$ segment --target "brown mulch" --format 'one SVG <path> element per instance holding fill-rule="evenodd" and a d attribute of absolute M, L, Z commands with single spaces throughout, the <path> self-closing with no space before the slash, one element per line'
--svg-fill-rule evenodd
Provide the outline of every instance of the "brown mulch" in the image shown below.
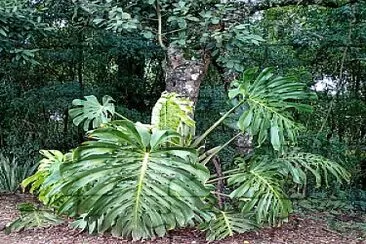
<path fill-rule="evenodd" d="M 293 215 L 288 223 L 279 228 L 265 229 L 256 232 L 252 232 L 235 236 L 221 241 L 214 242 L 214 243 L 239 244 L 245 244 L 260 243 L 264 244 L 275 243 L 294 243 L 298 244 L 307 243 L 315 244 L 320 243 L 333 243 L 331 244 L 345 243 L 349 244 L 354 243 L 366 243 L 365 239 L 362 240 L 361 236 L 365 234 L 356 232 L 339 233 L 329 228 L 322 213 L 318 213 L 303 217 Z M 2 231 L 0 231 L 0 244 L 70 244 L 101 244 L 134 243 L 157 243 L 159 244 L 172 243 L 182 244 L 187 243 L 193 244 L 206 243 L 204 233 L 197 230 L 186 229 L 170 232 L 169 236 L 151 241 L 135 242 L 120 239 L 109 236 L 95 236 L 84 233 L 79 233 L 79 231 L 70 228 L 65 224 L 63 225 L 41 229 L 26 230 L 18 233 L 12 233 L 8 236 Z M 18 215 L 16 205 L 21 202 L 34 201 L 33 197 L 26 195 L 0 195 L 0 229 L 7 223 L 15 219 Z M 366 221 L 366 214 L 357 216 L 358 220 Z M 349 221 L 347 217 L 342 215 L 340 221 Z"/>

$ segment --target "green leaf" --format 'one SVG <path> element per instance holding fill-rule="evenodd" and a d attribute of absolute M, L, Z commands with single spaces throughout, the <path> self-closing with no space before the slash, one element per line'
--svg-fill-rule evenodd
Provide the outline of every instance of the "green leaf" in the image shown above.
<path fill-rule="evenodd" d="M 64 221 L 59 217 L 53 213 L 49 210 L 45 209 L 40 209 L 36 208 L 33 204 L 29 203 L 23 203 L 18 205 L 18 209 L 20 212 L 20 217 L 6 226 L 5 233 L 9 234 L 12 232 L 17 232 L 26 229 L 38 228 L 43 227 L 47 227 L 62 224 Z"/>
<path fill-rule="evenodd" d="M 228 181 L 229 186 L 235 187 L 234 191 L 230 194 L 231 198 L 239 200 L 241 203 L 241 209 L 243 213 L 254 213 L 257 223 L 267 223 L 270 225 L 275 226 L 281 224 L 288 216 L 292 211 L 292 206 L 283 189 L 283 180 L 277 166 L 259 158 L 256 158 L 251 161 L 248 170 L 243 170 L 246 168 L 241 166 L 238 168 L 241 172 L 231 175 Z"/>
<path fill-rule="evenodd" d="M 250 216 L 242 213 L 236 213 L 232 211 L 227 212 L 223 211 L 218 211 L 214 217 L 207 223 L 201 225 L 201 227 L 206 233 L 206 239 L 210 241 L 219 240 L 223 239 L 227 237 L 232 236 L 236 233 L 244 233 L 251 230 L 255 229 L 257 225 L 250 220 Z"/>
<path fill-rule="evenodd" d="M 115 108 L 113 102 L 114 100 L 109 96 L 104 96 L 102 100 L 102 104 L 100 104 L 95 96 L 91 95 L 92 96 L 84 96 L 85 100 L 77 99 L 73 100 L 72 104 L 76 107 L 69 110 L 70 117 L 73 118 L 73 123 L 77 126 L 83 123 L 83 130 L 87 131 L 91 128 L 96 128 L 105 123 L 110 122 L 115 112 Z"/>
<path fill-rule="evenodd" d="M 270 133 L 271 139 L 271 143 L 274 149 L 278 151 L 280 150 L 281 144 L 279 133 L 279 127 L 276 120 L 274 119 L 272 119 L 271 124 Z"/>
<path fill-rule="evenodd" d="M 71 158 L 71 153 L 64 154 L 59 151 L 55 150 L 41 150 L 40 153 L 45 157 L 40 160 L 38 168 L 36 173 L 29 177 L 23 180 L 21 184 L 22 188 L 24 189 L 30 186 L 30 193 L 37 193 L 39 200 L 45 204 L 49 204 L 53 197 L 48 195 L 51 192 L 61 184 L 62 184 L 62 177 L 60 171 L 60 167 L 62 163 L 70 162 Z M 59 191 L 56 196 L 59 201 L 56 205 L 58 206 L 63 203 L 62 196 L 63 196 Z"/>
<path fill-rule="evenodd" d="M 7 37 L 7 34 L 3 28 L 0 28 L 0 34 L 4 36 L 5 37 Z"/>
<path fill-rule="evenodd" d="M 220 19 L 215 17 L 211 19 L 211 23 L 215 25 L 219 23 L 220 21 Z"/>
<path fill-rule="evenodd" d="M 350 183 L 350 174 L 339 164 L 335 162 L 323 157 L 319 155 L 309 153 L 299 152 L 289 152 L 280 156 L 277 160 L 278 164 L 282 165 L 282 167 L 286 169 L 285 173 L 291 175 L 295 183 L 306 184 L 306 175 L 305 171 L 310 173 L 315 179 L 316 186 L 319 187 L 322 185 L 328 186 L 328 174 L 332 175 L 337 182 L 340 183 L 345 182 Z"/>
<path fill-rule="evenodd" d="M 140 124 L 134 124 L 128 121 L 115 121 L 89 133 L 91 140 L 84 143 L 75 150 L 72 163 L 62 164 L 61 168 L 64 184 L 60 185 L 59 191 L 66 195 L 70 196 L 59 210 L 63 213 L 72 214 L 74 209 L 69 207 L 77 205 L 79 213 L 84 213 L 83 218 L 77 223 L 92 232 L 103 232 L 110 229 L 113 235 L 143 239 L 166 235 L 166 231 L 176 226 L 181 227 L 187 226 L 204 205 L 203 198 L 209 194 L 209 190 L 202 184 L 209 178 L 209 172 L 207 168 L 197 163 L 197 153 L 194 149 L 172 146 L 171 141 L 180 136 L 177 132 L 155 129 L 150 129 Z"/>
<path fill-rule="evenodd" d="M 230 197 L 239 201 L 242 212 L 247 213 L 254 213 L 258 223 L 267 223 L 274 226 L 281 224 L 286 219 L 292 210 L 291 203 L 284 190 L 285 184 L 290 176 L 294 183 L 302 185 L 307 184 L 307 175 L 312 175 L 315 179 L 317 186 L 321 186 L 323 182 L 328 187 L 329 175 L 332 175 L 334 180 L 340 184 L 344 181 L 349 182 L 350 176 L 348 172 L 340 165 L 321 156 L 308 153 L 298 152 L 287 152 L 277 156 L 261 155 L 253 157 L 248 163 L 244 159 L 238 158 L 239 163 L 237 171 L 229 177 L 228 184 L 234 188 L 230 195 Z"/>
<path fill-rule="evenodd" d="M 276 151 L 281 151 L 284 145 L 289 142 L 296 142 L 296 138 L 301 127 L 295 123 L 290 112 L 294 109 L 303 112 L 311 112 L 311 106 L 304 104 L 299 101 L 313 97 L 312 93 L 305 90 L 305 84 L 295 81 L 290 77 L 273 77 L 272 69 L 266 68 L 257 75 L 257 68 L 246 70 L 243 74 L 242 78 L 233 82 L 229 94 L 229 98 L 238 102 L 242 102 L 241 114 L 232 115 L 238 118 L 238 127 L 244 132 L 248 132 L 257 138 L 258 145 L 261 145 L 265 140 L 270 139 L 271 144 Z"/>
<path fill-rule="evenodd" d="M 15 193 L 20 187 L 20 183 L 26 178 L 32 174 L 35 170 L 37 165 L 30 165 L 31 160 L 21 164 L 18 164 L 18 161 L 16 157 L 10 158 L 0 153 L 0 193 Z"/>

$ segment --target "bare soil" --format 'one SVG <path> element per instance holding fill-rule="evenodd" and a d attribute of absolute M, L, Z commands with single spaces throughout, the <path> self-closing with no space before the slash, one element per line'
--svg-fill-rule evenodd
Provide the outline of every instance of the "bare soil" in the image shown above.
<path fill-rule="evenodd" d="M 344 213 L 337 215 L 331 215 L 328 213 L 317 212 L 309 214 L 296 214 L 291 217 L 288 223 L 279 228 L 263 229 L 257 231 L 234 236 L 214 243 L 237 244 L 249 244 L 260 243 L 264 244 L 275 243 L 292 243 L 301 244 L 309 243 L 313 244 L 324 243 L 330 243 L 334 244 L 343 243 L 347 244 L 356 243 L 366 243 L 366 227 L 364 230 L 351 227 L 366 223 L 366 213 Z M 2 231 L 0 231 L 0 244 L 75 244 L 106 244 L 129 243 L 152 243 L 163 244 L 170 243 L 183 244 L 188 243 L 192 244 L 207 243 L 205 239 L 205 234 L 198 230 L 188 229 L 173 231 L 166 237 L 148 241 L 140 242 L 136 242 L 115 238 L 107 235 L 101 236 L 95 236 L 72 229 L 66 224 L 48 228 L 27 230 L 7 235 Z M 29 201 L 35 201 L 32 196 L 16 194 L 18 195 L 0 195 L 0 229 L 18 216 L 18 212 L 15 206 L 19 203 Z M 340 228 L 331 228 L 330 223 L 334 226 L 338 226 Z"/>

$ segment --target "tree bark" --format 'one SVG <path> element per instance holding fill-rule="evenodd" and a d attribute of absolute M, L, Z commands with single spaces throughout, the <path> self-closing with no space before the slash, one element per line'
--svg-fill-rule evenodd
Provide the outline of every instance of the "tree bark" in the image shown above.
<path fill-rule="evenodd" d="M 235 143 L 236 147 L 237 150 L 240 155 L 243 156 L 250 154 L 254 149 L 253 142 L 253 137 L 248 133 L 244 133 L 246 134 L 241 134 L 237 139 Z"/>
<path fill-rule="evenodd" d="M 170 46 L 167 51 L 166 78 L 165 76 L 166 90 L 169 92 L 176 92 L 184 97 L 188 98 L 196 104 L 199 95 L 199 91 L 201 83 L 203 79 L 207 69 L 207 65 L 204 60 L 189 60 L 184 58 L 184 54 L 182 50 L 174 46 Z"/>

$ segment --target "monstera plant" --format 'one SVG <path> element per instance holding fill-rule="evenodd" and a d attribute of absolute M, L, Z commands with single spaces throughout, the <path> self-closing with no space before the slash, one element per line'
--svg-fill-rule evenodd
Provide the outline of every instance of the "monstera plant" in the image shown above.
<path fill-rule="evenodd" d="M 77 218 L 73 225 L 93 233 L 111 232 L 113 235 L 136 239 L 146 239 L 164 235 L 171 229 L 195 225 L 206 233 L 209 240 L 220 239 L 265 225 L 270 226 L 277 226 L 287 219 L 292 210 L 291 202 L 287 195 L 285 184 L 306 185 L 309 177 L 313 177 L 318 186 L 327 185 L 330 179 L 340 182 L 348 181 L 350 177 L 347 171 L 338 164 L 316 155 L 295 151 L 291 149 L 301 128 L 293 119 L 293 112 L 309 112 L 312 108 L 303 101 L 314 98 L 313 93 L 306 91 L 305 85 L 288 77 L 274 77 L 270 68 L 259 72 L 255 69 L 245 71 L 242 78 L 233 82 L 228 95 L 233 107 L 200 136 L 195 135 L 194 112 L 192 102 L 174 93 L 164 92 L 153 110 L 151 125 L 135 123 L 115 112 L 111 97 L 105 97 L 102 105 L 93 97 L 89 96 L 84 100 L 76 100 L 73 104 L 77 106 L 71 113 L 77 126 L 92 130 L 87 132 L 88 140 L 75 149 L 65 155 L 56 151 L 42 151 L 45 158 L 41 163 L 38 172 L 23 182 L 23 187 L 31 186 L 31 190 L 38 194 L 44 203 L 54 208 L 59 213 Z M 258 147 L 267 141 L 272 145 L 273 151 L 270 155 L 255 154 L 251 157 L 237 158 L 236 166 L 224 172 L 219 176 L 209 170 L 211 159 L 241 133 L 249 133 Z M 239 132 L 231 140 L 211 149 L 203 150 L 204 139 L 219 125 L 226 121 Z M 223 181 L 226 185 L 223 192 L 216 192 L 214 185 L 216 181 Z M 217 194 L 224 197 L 224 205 L 218 204 Z M 111 120 L 116 116 L 122 120 Z"/>

